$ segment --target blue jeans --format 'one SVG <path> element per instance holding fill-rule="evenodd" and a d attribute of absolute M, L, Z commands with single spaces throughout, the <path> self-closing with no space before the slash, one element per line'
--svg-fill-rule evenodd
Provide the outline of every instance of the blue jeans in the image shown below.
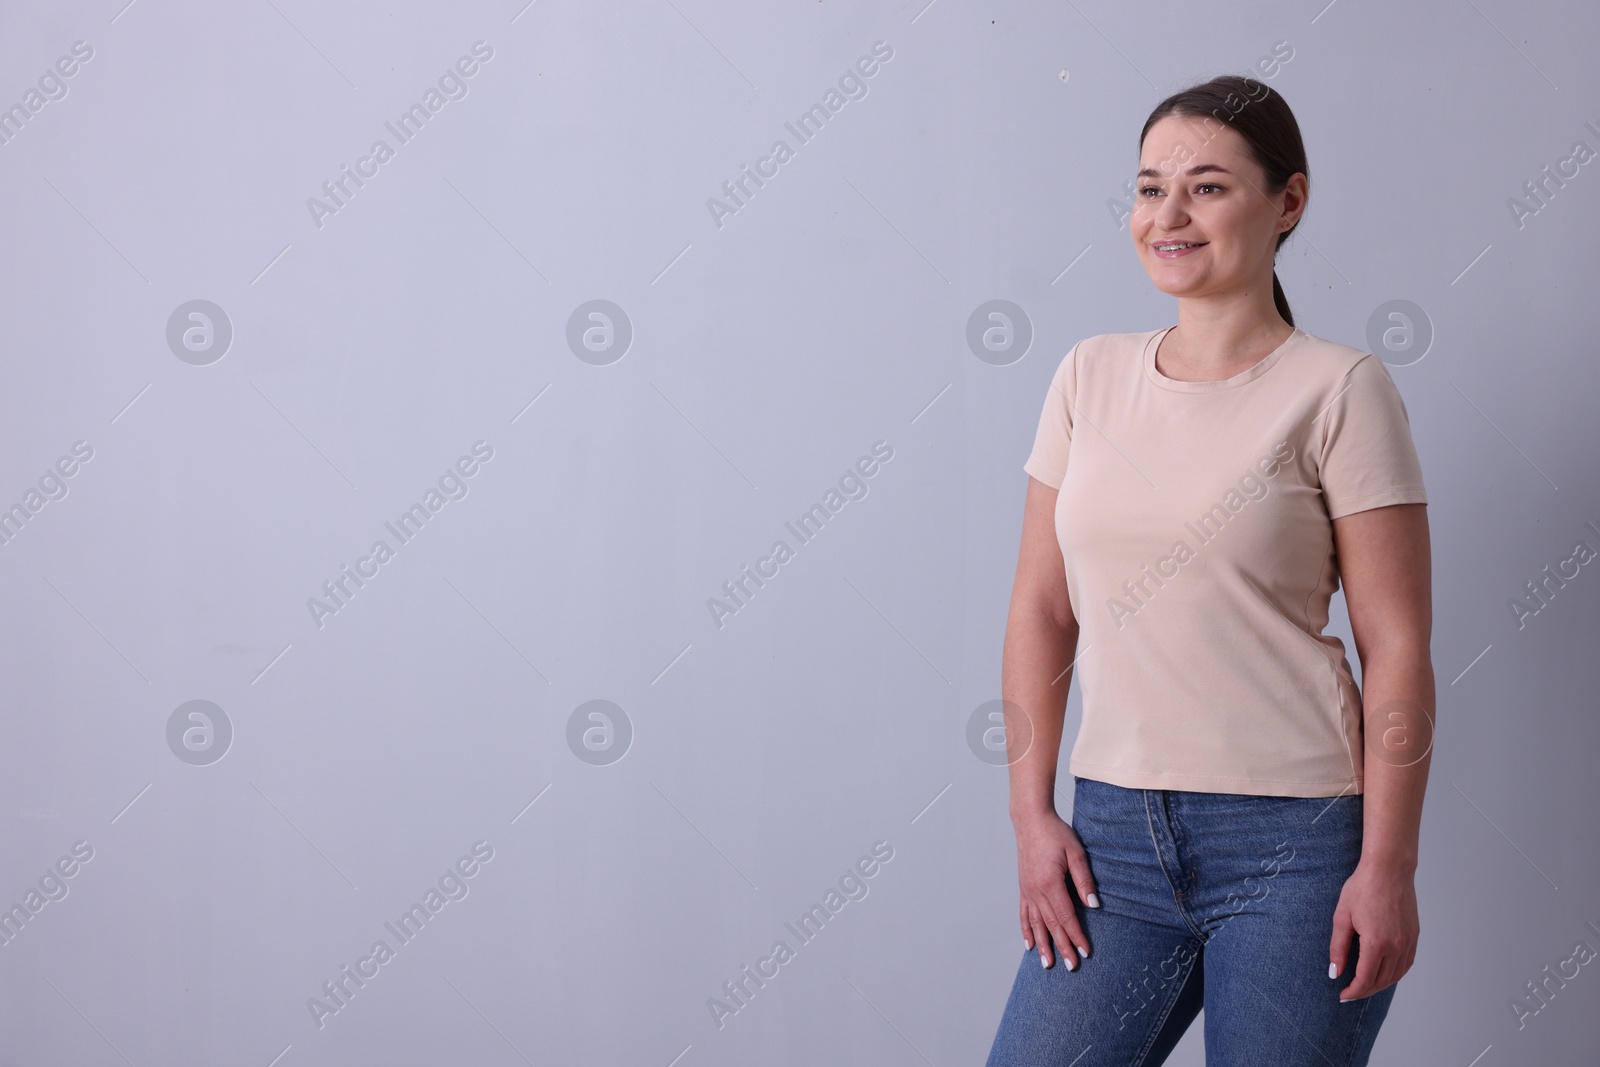
<path fill-rule="evenodd" d="M 1340 978 L 1328 978 L 1334 912 L 1342 887 L 1361 857 L 1362 796 L 1307 798 L 1136 789 L 1080 778 L 1075 780 L 1072 824 L 1086 849 L 1102 907 L 1089 909 L 1067 885 L 1092 954 L 1071 972 L 1054 950 L 1050 969 L 1043 968 L 1037 948 L 1025 951 L 987 1062 L 990 1067 L 1149 1067 L 1163 1063 L 1203 1007 L 1207 1067 L 1364 1067 L 1398 985 L 1343 1004 L 1337 996 L 1354 978 L 1360 942 L 1356 936 Z"/>

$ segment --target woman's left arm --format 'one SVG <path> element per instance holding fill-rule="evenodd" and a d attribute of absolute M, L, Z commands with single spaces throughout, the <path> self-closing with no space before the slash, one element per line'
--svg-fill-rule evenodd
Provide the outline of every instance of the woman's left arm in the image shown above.
<path fill-rule="evenodd" d="M 1341 1002 L 1367 997 L 1398 981 L 1412 966 L 1420 931 L 1414 877 L 1418 861 L 1420 820 L 1432 748 L 1435 711 L 1435 685 L 1430 654 L 1432 614 L 1430 541 L 1425 503 L 1377 507 L 1332 520 L 1335 548 L 1361 671 L 1364 726 L 1363 846 L 1357 868 L 1344 885 L 1336 910 L 1330 952 L 1330 978 L 1344 972 L 1352 931 L 1360 936 L 1360 953 L 1352 983 L 1341 992 Z"/>

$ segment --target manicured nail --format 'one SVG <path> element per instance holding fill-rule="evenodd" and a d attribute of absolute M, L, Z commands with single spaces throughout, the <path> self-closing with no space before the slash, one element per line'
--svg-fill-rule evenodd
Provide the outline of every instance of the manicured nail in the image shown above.
<path fill-rule="evenodd" d="M 1064 957 L 1064 961 L 1066 964 L 1069 971 L 1076 971 L 1076 964 L 1068 957 Z"/>
<path fill-rule="evenodd" d="M 1048 957 L 1041 953 L 1040 957 L 1041 959 L 1041 966 L 1047 969 L 1049 968 L 1050 964 Z"/>
<path fill-rule="evenodd" d="M 1080 946 L 1078 950 L 1081 956 L 1085 958 L 1089 957 L 1090 953 L 1089 949 L 1085 947 Z"/>
<path fill-rule="evenodd" d="M 1096 893 L 1092 892 L 1086 897 L 1086 902 L 1090 908 L 1099 908 L 1101 905 L 1098 897 Z"/>
<path fill-rule="evenodd" d="M 1330 979 L 1337 979 L 1339 975 L 1339 969 L 1336 963 L 1330 962 L 1328 975 Z"/>
<path fill-rule="evenodd" d="M 1032 947 L 1031 940 L 1025 937 L 1024 942 L 1025 946 L 1025 950 L 1030 950 L 1031 952 Z"/>

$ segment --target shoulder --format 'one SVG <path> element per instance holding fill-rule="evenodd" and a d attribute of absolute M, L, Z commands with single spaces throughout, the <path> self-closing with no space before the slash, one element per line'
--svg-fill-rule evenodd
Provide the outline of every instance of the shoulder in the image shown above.
<path fill-rule="evenodd" d="M 1156 330 L 1138 333 L 1092 335 L 1077 340 L 1060 359 L 1053 370 L 1050 386 L 1051 394 L 1061 394 L 1070 408 L 1076 406 L 1081 389 L 1088 389 L 1097 394 L 1105 393 L 1107 380 L 1126 375 L 1138 367 L 1143 345 L 1161 331 Z"/>
<path fill-rule="evenodd" d="M 1376 356 L 1364 350 L 1306 333 L 1294 356 L 1294 362 L 1309 377 L 1318 382 L 1338 386 L 1344 384 L 1355 373 L 1364 379 L 1374 375 L 1389 378 L 1386 365 Z"/>
<path fill-rule="evenodd" d="M 1163 329 L 1124 333 L 1106 333 L 1082 338 L 1068 352 L 1062 364 L 1076 364 L 1075 369 L 1080 376 L 1087 372 L 1101 371 L 1136 364 L 1144 349 Z"/>
<path fill-rule="evenodd" d="M 1121 333 L 1107 333 L 1086 337 L 1079 341 L 1076 347 L 1087 359 L 1100 359 L 1126 357 L 1131 354 L 1136 355 L 1165 328 L 1144 331 Z"/>

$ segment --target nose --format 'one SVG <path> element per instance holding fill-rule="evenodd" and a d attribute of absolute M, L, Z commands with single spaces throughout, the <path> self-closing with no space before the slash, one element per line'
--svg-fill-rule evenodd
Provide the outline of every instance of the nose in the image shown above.
<path fill-rule="evenodd" d="M 1187 213 L 1185 205 L 1181 202 L 1181 196 L 1170 193 L 1163 197 L 1158 209 L 1156 220 L 1160 227 L 1167 230 L 1175 229 L 1187 222 Z"/>

